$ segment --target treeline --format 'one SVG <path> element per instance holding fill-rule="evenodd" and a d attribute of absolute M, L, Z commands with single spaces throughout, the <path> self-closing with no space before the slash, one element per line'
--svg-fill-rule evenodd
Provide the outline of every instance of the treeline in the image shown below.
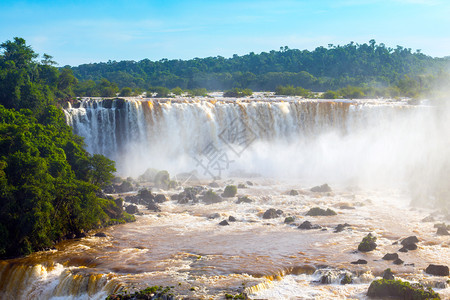
<path fill-rule="evenodd" d="M 38 56 L 20 37 L 0 44 L 0 215 L 0 257 L 6 257 L 29 254 L 33 251 L 50 247 L 54 242 L 64 238 L 82 235 L 84 231 L 134 218 L 122 211 L 122 204 L 111 199 L 98 198 L 100 187 L 109 183 L 115 170 L 114 162 L 101 155 L 91 155 L 85 151 L 83 139 L 73 134 L 71 128 L 66 124 L 63 112 L 56 105 L 58 100 L 70 98 L 73 94 L 73 88 L 77 82 L 70 69 L 65 68 L 61 70 L 53 66 L 50 55 L 44 55 L 41 63 L 36 60 Z"/>
<path fill-rule="evenodd" d="M 117 94 L 124 87 L 146 91 L 152 87 L 159 86 L 170 89 L 179 88 L 186 90 L 204 88 L 210 91 L 219 90 L 230 90 L 234 88 L 251 89 L 257 91 L 274 91 L 279 86 L 288 86 L 301 87 L 315 92 L 340 89 L 349 86 L 390 86 L 398 84 L 406 76 L 420 84 L 421 76 L 429 76 L 426 80 L 441 76 L 450 61 L 446 59 L 433 58 L 416 51 L 398 46 L 394 50 L 372 40 L 367 44 L 358 44 L 352 43 L 342 46 L 328 45 L 328 48 L 318 47 L 313 51 L 283 48 L 278 51 L 263 52 L 259 54 L 252 53 L 241 56 L 235 55 L 230 58 L 219 57 L 198 58 L 187 60 L 168 60 L 152 61 L 145 59 L 138 62 L 128 61 L 86 64 L 71 68 L 80 81 L 77 92 L 89 96 L 88 89 L 82 85 L 93 86 L 105 84 L 104 79 L 117 85 Z"/>

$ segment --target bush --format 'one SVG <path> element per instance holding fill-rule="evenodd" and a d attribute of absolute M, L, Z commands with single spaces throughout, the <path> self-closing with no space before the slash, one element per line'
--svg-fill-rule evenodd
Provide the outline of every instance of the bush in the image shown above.
<path fill-rule="evenodd" d="M 223 97 L 233 97 L 237 98 L 251 96 L 253 93 L 251 89 L 247 89 L 233 88 L 235 89 L 225 91 L 223 94 Z"/>

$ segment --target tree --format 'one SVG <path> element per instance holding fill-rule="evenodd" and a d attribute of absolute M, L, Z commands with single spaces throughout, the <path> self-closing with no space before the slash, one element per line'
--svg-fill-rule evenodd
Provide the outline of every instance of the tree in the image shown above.
<path fill-rule="evenodd" d="M 94 154 L 89 160 L 90 164 L 90 173 L 91 183 L 98 186 L 102 187 L 111 183 L 111 181 L 114 177 L 113 173 L 116 171 L 115 166 L 115 162 L 109 159 L 102 155 L 98 154 Z"/>
<path fill-rule="evenodd" d="M 126 97 L 130 97 L 132 94 L 132 89 L 129 87 L 124 87 L 120 92 L 119 96 Z"/>
<path fill-rule="evenodd" d="M 39 56 L 32 50 L 31 46 L 27 46 L 24 38 L 14 37 L 14 41 L 7 41 L 1 44 L 0 47 L 3 51 L 3 60 L 10 61 L 14 62 L 16 68 L 23 68 L 30 64 L 33 60 Z"/>

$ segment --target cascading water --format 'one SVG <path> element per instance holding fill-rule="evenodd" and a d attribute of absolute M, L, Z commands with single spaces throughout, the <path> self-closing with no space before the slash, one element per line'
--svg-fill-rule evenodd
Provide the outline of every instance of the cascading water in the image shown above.
<path fill-rule="evenodd" d="M 104 299 L 106 295 L 121 289 L 138 289 L 153 285 L 173 286 L 183 297 L 223 299 L 226 292 L 244 291 L 255 299 L 322 299 L 345 298 L 364 299 L 369 283 L 386 268 L 392 268 L 397 276 L 438 288 L 443 298 L 450 297 L 450 288 L 440 279 L 423 273 L 429 263 L 450 265 L 450 245 L 445 236 L 437 238 L 432 223 L 421 221 L 433 211 L 428 209 L 407 210 L 411 195 L 396 188 L 411 184 L 407 191 L 420 195 L 425 202 L 439 194 L 434 191 L 447 188 L 450 142 L 449 111 L 446 107 L 415 106 L 402 102 L 360 101 L 324 101 L 295 99 L 247 101 L 225 101 L 219 100 L 116 100 L 84 99 L 79 106 L 65 109 L 67 120 L 77 134 L 84 136 L 89 152 L 105 154 L 116 161 L 121 175 L 139 175 L 148 168 L 167 169 L 172 173 L 196 170 L 207 178 L 202 184 L 211 180 L 196 160 L 211 158 L 213 148 L 225 153 L 232 161 L 226 171 L 239 175 L 230 179 L 237 185 L 250 181 L 254 183 L 238 190 L 238 196 L 247 195 L 253 202 L 238 204 L 234 197 L 215 204 L 196 203 L 182 204 L 172 200 L 160 204 L 161 212 L 153 213 L 139 207 L 145 213 L 134 222 L 104 229 L 107 238 L 90 236 L 79 240 L 66 241 L 55 245 L 55 249 L 0 263 L 0 299 Z M 400 256 L 406 263 L 398 266 L 381 259 L 385 253 L 399 251 L 396 242 L 414 233 L 420 238 L 419 249 Z M 369 231 L 378 236 L 378 249 L 369 253 L 355 252 L 360 241 Z M 307 210 L 318 205 L 336 210 L 336 216 L 316 217 L 306 216 Z M 313 193 L 308 188 L 326 181 L 334 188 L 332 193 Z M 270 208 L 283 209 L 283 217 L 263 219 L 263 212 Z M 306 219 L 320 226 L 321 230 L 301 230 L 296 227 Z M 352 273 L 354 285 L 340 285 L 341 276 L 347 272 Z M 318 284 L 324 274 L 331 274 L 331 285 Z M 229 183 L 228 179 L 218 180 L 220 187 L 212 189 L 218 193 Z M 237 221 L 220 227 L 218 222 L 231 216 Z M 349 223 L 344 231 L 335 233 L 336 225 Z M 368 265 L 355 265 L 350 262 L 366 258 Z M 158 191 L 169 197 L 181 190 Z M 283 222 L 288 215 L 295 219 L 294 225 Z M 356 189 L 356 184 L 372 184 L 378 188 L 362 186 Z M 245 177 L 254 172 L 264 176 L 251 178 Z M 294 197 L 288 192 L 293 189 L 300 191 Z M 444 222 L 445 216 L 435 216 L 437 221 Z M 210 216 L 217 212 L 219 217 L 215 219 Z"/>
<path fill-rule="evenodd" d="M 207 176 L 197 158 L 213 149 L 226 152 L 231 163 L 226 170 L 260 174 L 272 177 L 294 177 L 313 180 L 370 182 L 383 184 L 402 181 L 420 168 L 425 159 L 429 169 L 436 170 L 436 164 L 442 164 L 443 156 L 446 160 L 448 155 L 442 152 L 449 146 L 449 128 L 444 125 L 446 113 L 440 116 L 436 107 L 414 106 L 402 102 L 350 101 L 324 101 L 295 99 L 251 101 L 191 100 L 158 101 L 154 100 L 98 100 L 86 99 L 76 108 L 70 108 L 65 111 L 68 123 L 73 127 L 75 133 L 84 137 L 89 152 L 103 154 L 115 160 L 120 174 L 135 176 L 142 174 L 147 168 L 167 169 L 172 173 L 196 170 Z"/>

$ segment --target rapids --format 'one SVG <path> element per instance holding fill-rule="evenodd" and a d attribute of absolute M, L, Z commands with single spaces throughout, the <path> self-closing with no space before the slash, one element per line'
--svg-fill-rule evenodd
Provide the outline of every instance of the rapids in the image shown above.
<path fill-rule="evenodd" d="M 423 271 L 430 263 L 450 265 L 450 241 L 448 236 L 437 236 L 433 223 L 421 221 L 432 213 L 436 223 L 450 221 L 444 210 L 435 212 L 431 204 L 439 201 L 448 189 L 450 132 L 448 108 L 429 105 L 409 105 L 406 101 L 352 100 L 329 101 L 288 98 L 268 98 L 252 100 L 227 100 L 218 97 L 210 99 L 85 99 L 65 109 L 67 121 L 76 133 L 84 137 L 89 152 L 103 154 L 115 160 L 120 175 L 137 177 L 148 168 L 167 169 L 182 186 L 206 185 L 214 179 L 219 184 L 218 193 L 228 184 L 245 184 L 245 188 L 238 188 L 238 195 L 248 195 L 254 202 L 237 204 L 236 197 L 211 205 L 201 203 L 182 205 L 173 200 L 162 203 L 159 214 L 139 207 L 142 212 L 135 223 L 123 224 L 105 229 L 106 238 L 94 237 L 92 232 L 87 238 L 65 241 L 56 245 L 55 249 L 0 262 L 0 299 L 102 299 L 111 293 L 123 290 L 131 291 L 153 285 L 173 286 L 176 293 L 186 297 L 206 299 L 223 299 L 225 293 L 236 294 L 244 291 L 253 299 L 364 299 L 369 283 L 387 268 L 391 268 L 397 277 L 431 286 L 445 298 L 450 298 L 448 279 L 428 275 Z M 381 259 L 384 254 L 397 252 L 400 247 L 394 243 L 410 235 L 418 235 L 418 250 L 398 254 L 405 263 L 397 266 Z M 378 237 L 377 250 L 366 253 L 355 251 L 362 238 L 370 232 Z M 334 209 L 338 215 L 323 217 L 307 217 L 305 212 L 316 206 Z M 334 191 L 327 193 L 310 192 L 310 187 L 328 182 Z M 269 208 L 282 209 L 283 215 L 274 219 L 263 219 L 262 215 Z M 322 229 L 301 230 L 296 227 L 306 219 Z M 353 284 L 339 285 L 340 279 L 345 273 L 352 274 Z M 230 216 L 238 219 L 227 227 L 217 224 Z M 164 191 L 153 188 L 154 192 L 170 195 L 183 191 L 179 189 Z M 331 284 L 317 283 L 324 274 L 330 274 Z M 351 225 L 341 232 L 334 234 L 334 227 L 346 223 Z M 425 208 L 410 208 L 411 201 L 425 203 Z M 350 264 L 359 259 L 368 260 L 367 266 Z M 285 224 L 284 219 L 289 216 L 296 218 L 294 224 Z M 288 192 L 294 188 L 299 195 L 290 196 Z M 218 219 L 209 217 L 218 212 Z"/>

